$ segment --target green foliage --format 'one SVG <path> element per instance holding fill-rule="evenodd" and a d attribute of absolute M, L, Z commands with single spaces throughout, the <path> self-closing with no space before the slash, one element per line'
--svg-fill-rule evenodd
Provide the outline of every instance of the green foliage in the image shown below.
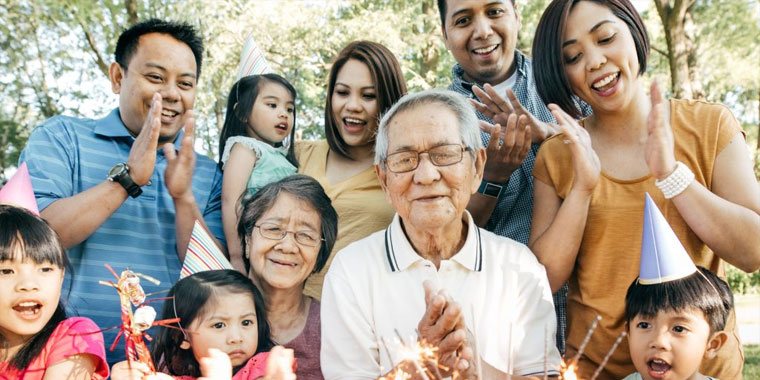
<path fill-rule="evenodd" d="M 746 273 L 728 264 L 727 263 L 726 271 L 727 281 L 733 292 L 736 294 L 760 293 L 760 270 L 753 273 Z"/>
<path fill-rule="evenodd" d="M 760 379 L 760 345 L 746 345 L 742 348 L 744 348 L 745 363 L 744 362 L 743 375 L 744 379 Z"/>
<path fill-rule="evenodd" d="M 0 171 L 15 164 L 14 155 L 23 145 L 31 128 L 46 118 L 61 113 L 75 116 L 100 117 L 117 104 L 117 97 L 110 92 L 107 74 L 117 36 L 132 20 L 159 17 L 186 21 L 201 28 L 207 48 L 196 103 L 199 146 L 215 157 L 219 129 L 223 123 L 227 94 L 236 77 L 239 56 L 246 36 L 251 32 L 264 51 L 274 70 L 290 80 L 298 90 L 298 129 L 305 139 L 322 138 L 326 77 L 333 58 L 346 43 L 360 38 L 384 43 L 400 60 L 410 91 L 447 86 L 453 59 L 443 44 L 436 0 L 217 0 L 118 0 L 0 0 L 0 135 L 15 136 L 5 145 L 7 154 L 0 157 Z M 752 134 L 758 123 L 758 94 L 760 90 L 759 49 L 756 37 L 760 33 L 759 8 L 752 0 L 698 0 L 693 10 L 695 22 L 699 30 L 700 67 L 709 99 L 727 103 Z M 548 0 L 516 0 L 522 24 L 517 47 L 529 53 L 534 30 Z M 649 75 L 668 75 L 667 59 L 655 51 L 666 49 L 657 13 L 648 9 L 643 14 L 650 32 L 655 50 L 650 59 Z"/>

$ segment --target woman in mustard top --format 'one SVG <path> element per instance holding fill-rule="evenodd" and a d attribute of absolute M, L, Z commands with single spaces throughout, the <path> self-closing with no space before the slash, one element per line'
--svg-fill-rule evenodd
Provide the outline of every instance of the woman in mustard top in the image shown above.
<path fill-rule="evenodd" d="M 579 378 L 587 378 L 598 368 L 617 336 L 625 330 L 624 301 L 627 288 L 638 275 L 645 193 L 650 194 L 695 263 L 723 276 L 723 261 L 750 272 L 760 268 L 760 194 L 741 127 L 726 106 L 706 102 L 664 98 L 655 84 L 648 90 L 644 75 L 650 46 L 643 21 L 629 0 L 588 1 L 580 0 L 555 0 L 548 6 L 537 29 L 533 53 L 537 89 L 564 131 L 543 143 L 534 167 L 534 206 L 530 246 L 545 267 L 553 290 L 569 281 L 567 352 L 571 358 L 580 347 L 586 332 L 598 314 L 602 317 L 581 358 Z M 703 361 L 702 373 L 723 379 L 741 379 L 742 355 L 735 328 L 735 319 L 730 317 L 727 327 L 729 339 L 714 359 Z M 635 371 L 626 345 L 620 345 L 610 358 L 598 379 L 619 379 Z M 582 116 L 572 97 L 577 96 L 592 107 L 593 114 L 578 123 L 573 119 Z"/>
<path fill-rule="evenodd" d="M 325 130 L 326 140 L 297 142 L 296 154 L 300 163 L 299 172 L 317 179 L 330 197 L 339 217 L 339 224 L 337 241 L 325 267 L 306 281 L 305 294 L 319 300 L 325 274 L 335 253 L 347 245 L 389 225 L 393 215 L 393 210 L 385 198 L 373 168 L 375 138 L 380 115 L 390 108 L 407 90 L 400 66 L 393 53 L 381 44 L 368 41 L 356 41 L 349 44 L 337 55 L 329 74 L 325 112 Z"/>

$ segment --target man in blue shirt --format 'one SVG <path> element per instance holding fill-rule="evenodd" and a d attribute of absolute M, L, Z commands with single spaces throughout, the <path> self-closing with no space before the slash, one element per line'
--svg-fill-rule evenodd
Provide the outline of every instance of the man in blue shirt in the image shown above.
<path fill-rule="evenodd" d="M 468 209 L 478 224 L 495 233 L 527 244 L 530 235 L 533 199 L 533 183 L 532 170 L 540 143 L 555 133 L 555 120 L 537 93 L 530 59 L 516 49 L 520 20 L 513 0 L 438 0 L 445 45 L 457 61 L 452 71 L 452 83 L 448 88 L 474 100 L 480 100 L 483 105 L 476 105 L 480 119 L 489 123 L 497 123 L 501 128 L 483 126 L 482 139 L 487 148 L 487 160 L 482 183 L 468 205 Z M 566 315 L 566 290 L 564 286 L 554 297 L 557 319 L 557 347 L 564 353 Z"/>
<path fill-rule="evenodd" d="M 69 312 L 92 318 L 103 329 L 120 325 L 120 305 L 115 289 L 97 284 L 101 280 L 114 280 L 103 264 L 111 264 L 117 272 L 127 268 L 160 280 L 160 287 L 142 280 L 146 292 L 165 290 L 177 279 L 195 220 L 202 221 L 216 237 L 223 238 L 221 223 L 221 175 L 214 161 L 193 152 L 194 120 L 192 112 L 202 60 L 203 44 L 195 29 L 189 25 L 153 19 L 134 25 L 120 35 L 109 72 L 113 92 L 119 95 L 119 107 L 102 119 L 96 120 L 57 116 L 46 121 L 33 131 L 19 160 L 28 164 L 41 214 L 61 237 L 71 259 Z M 125 357 L 120 346 L 108 359 L 112 363 Z M 106 343 L 110 344 L 118 329 L 106 331 Z"/>

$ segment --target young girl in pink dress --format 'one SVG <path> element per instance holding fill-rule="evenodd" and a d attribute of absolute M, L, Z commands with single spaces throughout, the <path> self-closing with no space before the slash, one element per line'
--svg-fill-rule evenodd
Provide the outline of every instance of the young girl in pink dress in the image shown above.
<path fill-rule="evenodd" d="M 80 317 L 67 317 L 60 298 L 64 274 L 69 262 L 57 235 L 48 224 L 39 217 L 24 209 L 8 205 L 0 205 L 0 379 L 102 379 L 108 376 L 103 337 L 99 327 L 89 319 Z"/>

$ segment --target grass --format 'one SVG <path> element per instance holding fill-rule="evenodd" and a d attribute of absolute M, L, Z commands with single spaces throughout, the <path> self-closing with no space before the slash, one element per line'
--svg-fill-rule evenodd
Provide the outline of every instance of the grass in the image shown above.
<path fill-rule="evenodd" d="M 743 374 L 744 379 L 750 380 L 751 379 L 760 379 L 760 345 L 744 345 L 745 360 Z"/>

